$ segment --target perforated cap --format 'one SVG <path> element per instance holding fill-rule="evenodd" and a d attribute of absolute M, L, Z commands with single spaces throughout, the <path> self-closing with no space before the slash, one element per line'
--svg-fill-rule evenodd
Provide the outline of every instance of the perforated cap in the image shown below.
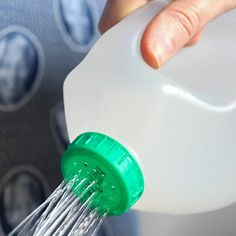
<path fill-rule="evenodd" d="M 63 175 L 66 181 L 70 181 L 73 177 L 75 175 L 79 174 L 80 178 L 87 179 L 87 183 L 91 183 L 91 179 L 98 178 L 99 176 L 100 180 L 95 184 L 98 185 L 94 188 L 98 192 L 98 196 L 94 201 L 92 205 L 93 208 L 98 208 L 102 211 L 109 208 L 108 214 L 113 215 L 119 215 L 126 211 L 135 204 L 135 203 L 142 195 L 144 188 L 144 179 L 140 168 L 135 158 L 125 147 L 115 140 L 103 134 L 90 132 L 79 135 L 74 142 L 70 144 L 63 156 L 61 164 Z M 81 194 L 80 189 L 73 188 L 76 195 L 80 196 Z M 85 201 L 93 193 L 91 192 L 82 200 Z"/>

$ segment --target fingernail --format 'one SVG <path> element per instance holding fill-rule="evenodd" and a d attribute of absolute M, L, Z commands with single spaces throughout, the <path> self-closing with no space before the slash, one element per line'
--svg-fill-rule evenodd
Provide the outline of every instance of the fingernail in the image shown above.
<path fill-rule="evenodd" d="M 146 42 L 142 39 L 140 47 L 141 53 L 144 60 L 148 65 L 155 69 L 158 69 L 160 66 L 160 62 L 158 56 L 151 46 L 152 45 Z"/>
<path fill-rule="evenodd" d="M 174 53 L 174 50 L 173 41 L 167 37 L 160 36 L 159 38 L 158 36 L 152 44 L 152 51 L 153 57 L 154 57 L 156 62 L 157 62 L 158 68 L 162 65 L 166 63 Z"/>
<path fill-rule="evenodd" d="M 148 65 L 155 69 L 158 69 L 160 66 L 160 62 L 158 57 L 154 51 L 151 52 L 147 54 L 146 52 L 141 52 L 143 56 L 143 58 Z"/>

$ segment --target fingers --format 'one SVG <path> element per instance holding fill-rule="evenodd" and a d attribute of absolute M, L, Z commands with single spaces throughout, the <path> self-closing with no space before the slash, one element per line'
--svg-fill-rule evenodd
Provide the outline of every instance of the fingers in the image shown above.
<path fill-rule="evenodd" d="M 154 18 L 144 32 L 141 42 L 141 52 L 145 61 L 154 68 L 158 68 L 172 57 L 178 50 L 184 46 L 190 46 L 196 44 L 200 39 L 202 34 L 201 29 L 212 19 L 230 9 L 236 7 L 236 0 L 175 0 L 163 11 Z M 146 4 L 149 0 L 108 0 L 99 23 L 99 28 L 102 34 L 103 33 L 133 11 Z"/>
<path fill-rule="evenodd" d="M 196 43 L 200 39 L 201 33 L 198 33 L 210 20 L 230 9 L 236 5 L 235 0 L 175 0 L 162 11 L 161 13 L 154 17 L 144 32 L 141 42 L 141 52 L 145 61 L 154 68 L 158 68 L 172 57 L 178 50 L 186 45 L 190 45 Z"/>
<path fill-rule="evenodd" d="M 126 16 L 138 8 L 142 6 L 148 2 L 148 0 L 107 0 L 107 2 L 104 10 L 99 23 L 99 29 L 102 34 Z"/>

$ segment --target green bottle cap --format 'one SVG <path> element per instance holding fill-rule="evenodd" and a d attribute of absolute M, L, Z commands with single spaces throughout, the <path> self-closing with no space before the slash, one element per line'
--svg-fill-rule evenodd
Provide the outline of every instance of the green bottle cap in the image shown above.
<path fill-rule="evenodd" d="M 107 211 L 109 215 L 119 215 L 131 208 L 141 196 L 144 190 L 144 180 L 142 172 L 135 158 L 125 147 L 115 140 L 103 134 L 91 132 L 79 135 L 69 146 L 63 155 L 61 163 L 62 173 L 67 183 L 74 181 L 71 187 L 72 191 L 84 202 L 94 193 L 94 197 L 91 201 L 90 207 L 97 210 L 101 213 Z M 90 190 L 85 193 L 85 189 L 91 186 Z"/>

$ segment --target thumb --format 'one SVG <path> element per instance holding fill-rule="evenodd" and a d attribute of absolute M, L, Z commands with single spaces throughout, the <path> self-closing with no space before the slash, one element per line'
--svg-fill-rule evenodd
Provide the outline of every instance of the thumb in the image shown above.
<path fill-rule="evenodd" d="M 141 42 L 141 52 L 145 61 L 154 68 L 158 68 L 167 61 L 181 48 L 187 44 L 191 44 L 191 39 L 195 37 L 196 35 L 200 36 L 200 32 L 208 22 L 226 11 L 236 7 L 236 0 L 175 0 L 160 13 L 153 18 L 144 32 Z"/>
<path fill-rule="evenodd" d="M 148 0 L 107 0 L 106 5 L 104 9 L 103 13 L 100 19 L 99 26 L 98 26 L 101 33 L 103 33 L 117 23 L 126 16 L 135 10 L 142 6 L 148 2 Z"/>

